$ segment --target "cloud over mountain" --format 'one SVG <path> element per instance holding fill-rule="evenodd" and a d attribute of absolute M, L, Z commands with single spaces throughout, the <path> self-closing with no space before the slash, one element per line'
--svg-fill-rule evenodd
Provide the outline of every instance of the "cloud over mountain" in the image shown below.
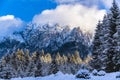
<path fill-rule="evenodd" d="M 63 4 L 58 6 L 54 9 L 48 10 L 44 10 L 42 13 L 35 15 L 32 22 L 37 24 L 40 25 L 38 24 L 42 25 L 48 23 L 52 24 L 59 23 L 59 24 L 64 26 L 66 25 L 70 25 L 71 27 L 71 28 L 80 26 L 82 30 L 83 28 L 84 30 L 93 32 L 99 20 L 101 20 L 106 12 L 105 10 L 98 10 L 97 7 L 93 6 L 95 7 L 91 7 L 89 8 L 79 4 L 71 4 L 67 5 Z"/>

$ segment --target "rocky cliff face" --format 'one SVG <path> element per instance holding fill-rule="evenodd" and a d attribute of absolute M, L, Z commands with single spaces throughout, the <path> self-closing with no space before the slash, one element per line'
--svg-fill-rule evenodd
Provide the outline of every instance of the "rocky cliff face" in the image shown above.
<path fill-rule="evenodd" d="M 76 50 L 78 50 L 80 53 L 81 57 L 83 57 L 90 53 L 89 50 L 90 52 L 90 44 L 91 34 L 87 34 L 83 33 L 79 27 L 77 28 L 75 28 L 71 30 L 69 27 L 70 26 L 64 26 L 64 27 L 57 24 L 53 26 L 51 26 L 47 24 L 43 26 L 36 26 L 33 24 L 31 24 L 27 26 L 26 29 L 20 32 L 16 32 L 15 31 L 14 36 L 17 36 L 17 39 L 16 37 L 14 38 L 6 38 L 1 42 L 0 43 L 0 53 L 3 54 L 11 52 L 14 50 L 18 49 L 16 48 L 28 49 L 32 52 L 36 50 L 40 50 L 40 52 L 43 48 L 44 49 L 46 53 L 47 52 L 53 53 L 60 52 L 61 54 L 72 53 Z M 19 36 L 19 40 L 18 38 Z"/>

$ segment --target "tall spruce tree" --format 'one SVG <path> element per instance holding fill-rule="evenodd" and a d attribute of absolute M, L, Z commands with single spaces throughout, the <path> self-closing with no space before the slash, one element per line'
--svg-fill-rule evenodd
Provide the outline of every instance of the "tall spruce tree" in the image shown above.
<path fill-rule="evenodd" d="M 59 71 L 58 70 L 56 59 L 55 61 L 54 59 L 50 65 L 50 70 L 48 74 L 55 74 Z"/>
<path fill-rule="evenodd" d="M 103 53 L 100 52 L 104 50 L 101 48 L 102 42 L 101 38 L 103 35 L 102 30 L 103 32 L 103 27 L 101 22 L 99 21 L 98 25 L 97 26 L 96 32 L 94 37 L 93 46 L 92 50 L 93 49 L 92 51 L 94 52 L 92 52 L 93 54 L 93 62 L 92 60 L 91 64 L 94 68 L 99 69 L 101 68 L 101 64 L 99 63 L 102 63 L 100 59 L 98 58 L 100 58 L 99 55 Z M 104 17 L 104 21 L 106 18 L 107 17 Z"/>
<path fill-rule="evenodd" d="M 110 72 L 117 71 L 119 70 L 116 68 L 116 64 L 118 63 L 114 63 L 114 59 L 112 59 L 116 57 L 114 56 L 118 57 L 115 55 L 119 53 L 117 52 L 116 51 L 116 47 L 117 47 L 114 37 L 114 35 L 117 31 L 117 25 L 118 27 L 117 21 L 119 17 L 120 13 L 119 7 L 118 6 L 115 0 L 113 2 L 113 3 L 112 7 L 111 7 L 109 15 L 110 15 L 109 18 L 109 23 L 110 21 L 109 26 L 109 31 L 110 29 L 109 33 L 110 37 L 109 35 L 108 39 L 107 43 L 108 41 L 110 45 L 108 45 L 109 50 L 108 48 L 107 52 L 107 56 L 108 58 L 106 66 L 107 64 L 106 69 L 106 71 Z"/>
<path fill-rule="evenodd" d="M 115 64 L 115 68 L 117 71 L 120 70 L 120 13 L 119 16 L 116 18 L 118 18 L 116 22 L 117 26 L 116 27 L 116 32 L 113 37 L 114 39 L 114 53 L 117 53 L 113 56 L 112 60 L 115 61 L 113 63 Z"/>
<path fill-rule="evenodd" d="M 119 44 L 119 22 L 120 16 L 119 18 L 120 13 L 119 6 L 118 8 L 117 4 L 115 0 L 113 2 L 113 4 L 110 10 L 110 11 L 104 18 L 101 25 L 100 23 L 99 23 L 97 28 L 93 43 L 93 60 L 94 64 L 93 67 L 97 69 L 104 69 L 108 72 L 118 71 L 119 69 L 118 65 L 119 67 L 120 65 L 118 57 L 119 58 L 118 56 L 120 55 Z"/>

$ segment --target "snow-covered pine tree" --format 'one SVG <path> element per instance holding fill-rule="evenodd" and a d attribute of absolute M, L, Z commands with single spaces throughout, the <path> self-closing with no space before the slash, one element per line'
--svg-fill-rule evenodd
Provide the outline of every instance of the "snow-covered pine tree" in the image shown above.
<path fill-rule="evenodd" d="M 16 77 L 16 71 L 12 66 L 14 65 L 11 64 L 11 60 L 10 55 L 6 55 L 6 56 L 2 58 L 2 62 L 0 64 L 0 78 L 6 79 L 10 79 L 11 78 Z"/>
<path fill-rule="evenodd" d="M 119 29 L 118 25 L 119 26 L 118 20 L 119 20 L 120 11 L 115 0 L 113 2 L 113 4 L 110 10 L 110 11 L 103 20 L 101 25 L 99 24 L 97 24 L 101 26 L 98 26 L 96 32 L 93 43 L 93 60 L 94 64 L 93 67 L 97 69 L 104 69 L 108 72 L 118 71 L 119 70 L 117 66 L 119 66 L 120 64 L 118 63 L 116 63 L 116 61 L 119 62 L 118 57 L 120 52 L 118 51 L 120 50 L 115 50 L 120 48 L 116 48 L 120 45 L 118 45 L 119 41 L 119 37 L 118 36 L 120 35 L 116 36 L 118 33 Z M 101 31 L 100 29 L 99 27 L 101 27 Z M 100 45 L 97 45 L 98 44 Z"/>
<path fill-rule="evenodd" d="M 31 66 L 31 61 L 32 63 L 29 50 L 27 48 L 25 55 L 24 67 L 25 69 L 24 73 L 25 77 L 32 76 L 30 73 L 32 72 L 30 72 Z"/>
<path fill-rule="evenodd" d="M 61 57 L 62 61 L 61 65 L 58 66 L 60 72 L 61 71 L 62 73 L 66 73 L 67 71 L 68 66 L 67 63 L 67 56 L 64 55 L 64 53 Z"/>
<path fill-rule="evenodd" d="M 103 37 L 103 33 L 102 30 L 103 32 L 103 27 L 101 22 L 99 21 L 98 25 L 97 26 L 96 31 L 93 42 L 92 55 L 93 53 L 93 61 L 91 62 L 91 66 L 92 66 L 96 69 L 100 69 L 101 67 L 101 62 L 102 64 L 100 57 L 100 55 L 103 53 L 100 51 L 104 51 L 103 50 L 102 46 L 101 48 L 102 42 L 101 38 Z M 104 19 L 106 18 L 105 16 Z"/>
<path fill-rule="evenodd" d="M 37 62 L 35 73 L 35 77 L 42 76 L 42 68 L 41 70 L 42 66 L 41 62 Z"/>
<path fill-rule="evenodd" d="M 110 11 L 109 16 L 110 14 L 109 19 L 109 23 L 110 21 L 109 26 L 109 31 L 110 29 L 109 33 L 109 37 L 107 39 L 107 43 L 108 41 L 110 45 L 108 45 L 108 49 L 109 48 L 106 52 L 107 52 L 107 56 L 108 58 L 106 66 L 106 71 L 109 72 L 118 71 L 116 68 L 116 64 L 118 63 L 114 63 L 113 57 L 114 59 L 116 54 L 117 54 L 116 49 L 117 45 L 115 43 L 114 34 L 115 34 L 117 29 L 116 29 L 118 25 L 117 22 L 119 14 L 120 16 L 120 11 L 118 6 L 115 0 L 113 0 L 113 3 L 111 8 Z"/>
<path fill-rule="evenodd" d="M 114 39 L 114 53 L 116 53 L 113 57 L 112 59 L 114 64 L 115 64 L 115 70 L 118 71 L 120 70 L 120 13 L 119 16 L 117 18 L 116 24 L 117 24 L 116 28 L 116 32 L 113 37 Z"/>
<path fill-rule="evenodd" d="M 28 75 L 26 76 L 35 76 L 35 72 L 37 68 L 36 67 L 35 60 L 36 62 L 36 52 L 33 52 L 30 60 L 29 64 L 28 68 L 29 66 L 28 71 Z"/>
<path fill-rule="evenodd" d="M 52 63 L 50 65 L 50 70 L 48 74 L 56 74 L 58 71 L 57 63 L 56 60 L 52 60 Z"/>
<path fill-rule="evenodd" d="M 49 71 L 52 69 L 50 68 L 51 66 L 50 67 L 52 60 L 52 58 L 50 53 L 48 53 L 46 54 L 41 56 L 41 60 L 42 68 L 42 76 L 46 76 L 49 75 Z"/>
<path fill-rule="evenodd" d="M 40 59 L 40 55 L 39 51 L 36 51 L 36 55 L 35 53 L 36 56 L 34 60 L 35 68 L 36 68 L 35 71 L 35 76 L 34 74 L 35 77 L 42 76 L 42 65 Z"/>

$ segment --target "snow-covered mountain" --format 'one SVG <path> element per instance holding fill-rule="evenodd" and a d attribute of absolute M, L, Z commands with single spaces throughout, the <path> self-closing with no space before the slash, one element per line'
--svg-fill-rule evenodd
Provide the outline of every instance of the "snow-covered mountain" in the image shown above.
<path fill-rule="evenodd" d="M 61 26 L 58 24 L 52 25 L 52 26 L 48 24 L 42 25 L 44 26 L 37 25 L 37 26 L 35 24 L 31 24 L 27 25 L 26 29 L 20 32 L 16 32 L 14 33 L 14 37 L 12 36 L 9 38 L 4 39 L 1 43 L 0 41 L 1 46 L 0 47 L 0 53 L 3 53 L 3 49 L 5 51 L 4 53 L 8 51 L 9 50 L 10 52 L 12 48 L 13 51 L 13 47 L 15 49 L 19 48 L 26 49 L 26 48 L 30 50 L 32 52 L 36 50 L 40 50 L 40 52 L 43 48 L 44 49 L 46 53 L 47 52 L 53 53 L 60 52 L 61 54 L 68 53 L 74 53 L 76 49 L 77 50 L 80 52 L 81 57 L 83 57 L 90 53 L 89 50 L 90 52 L 90 41 L 92 37 L 91 38 L 91 34 L 85 33 L 83 33 L 79 27 L 77 28 L 75 28 L 71 30 L 69 26 Z M 17 44 L 15 44 L 15 41 L 17 41 Z"/>

